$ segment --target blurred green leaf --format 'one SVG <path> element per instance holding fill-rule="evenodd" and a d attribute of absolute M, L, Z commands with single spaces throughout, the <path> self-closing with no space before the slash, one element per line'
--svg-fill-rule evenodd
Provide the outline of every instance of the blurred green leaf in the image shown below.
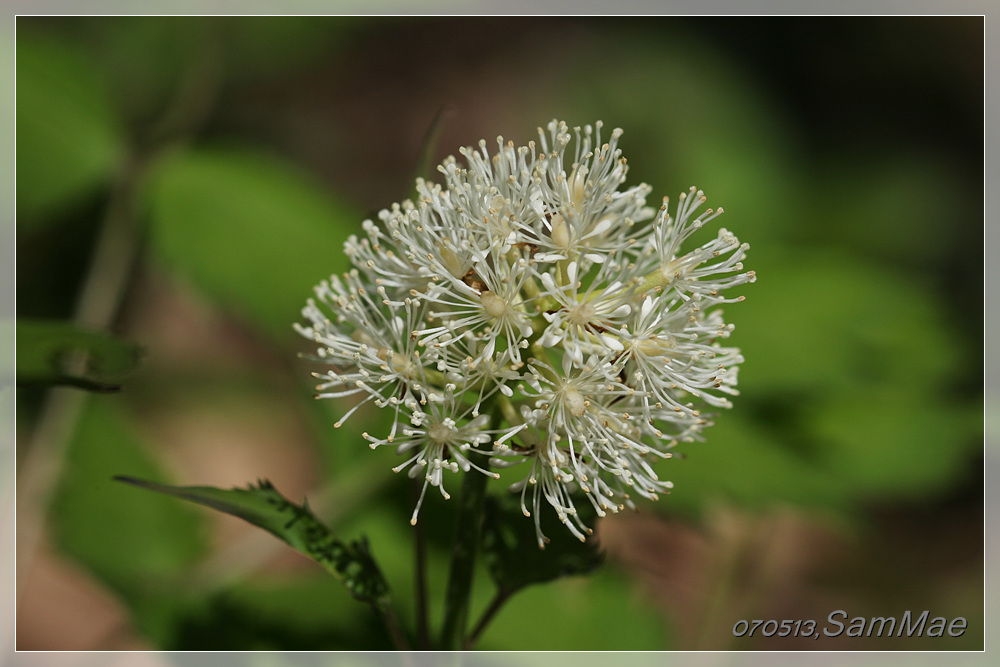
<path fill-rule="evenodd" d="M 745 506 L 759 509 L 782 503 L 814 508 L 843 508 L 849 505 L 851 498 L 848 488 L 834 474 L 803 451 L 799 442 L 782 443 L 777 433 L 766 425 L 748 419 L 738 406 L 732 411 L 718 416 L 715 425 L 705 431 L 706 442 L 685 443 L 677 447 L 683 457 L 666 460 L 656 468 L 662 478 L 674 482 L 674 490 L 657 504 L 657 509 L 671 513 L 677 511 L 696 513 L 709 506 L 714 499 L 721 498 Z"/>
<path fill-rule="evenodd" d="M 358 504 L 353 512 L 343 516 L 336 529 L 344 534 L 357 534 L 363 532 L 379 549 L 379 566 L 392 590 L 394 607 L 401 624 L 412 627 L 415 607 L 415 553 L 414 544 L 417 528 L 409 523 L 413 499 L 410 494 L 411 480 L 402 475 L 393 475 L 383 463 L 379 492 Z M 440 617 L 443 613 L 445 584 L 448 575 L 450 551 L 428 540 L 426 546 L 426 568 L 430 592 L 428 602 L 430 618 Z M 455 503 L 428 495 L 420 515 L 420 529 L 425 530 L 425 538 L 437 528 L 451 534 Z M 483 600 L 491 592 L 483 590 Z"/>
<path fill-rule="evenodd" d="M 108 183 L 125 152 L 123 132 L 107 100 L 103 82 L 96 67 L 77 45 L 65 40 L 58 42 L 25 30 L 19 31 L 16 56 L 17 86 L 17 219 L 20 224 L 35 224 L 47 217 L 60 212 Z"/>
<path fill-rule="evenodd" d="M 57 490 L 53 505 L 55 540 L 61 548 L 86 566 L 132 604 L 156 606 L 155 600 L 175 587 L 181 573 L 206 551 L 205 522 L 197 513 L 167 498 L 155 496 L 139 504 L 130 489 L 112 482 L 112 476 L 123 472 L 151 479 L 164 478 L 159 463 L 148 454 L 114 401 L 96 396 L 86 405 L 77 433 L 70 446 L 63 478 Z"/>
<path fill-rule="evenodd" d="M 342 249 L 347 228 L 353 231 L 361 220 L 304 174 L 276 159 L 250 150 L 230 149 L 199 149 L 175 154 L 155 170 L 150 188 L 154 249 L 165 262 L 195 283 L 222 306 L 241 313 L 280 341 L 292 336 L 292 322 L 300 320 L 300 312 L 316 283 L 347 265 Z"/>
<path fill-rule="evenodd" d="M 862 248 L 867 252 L 924 269 L 938 270 L 942 263 L 969 243 L 979 243 L 982 236 L 981 205 L 977 214 L 968 210 L 977 206 L 960 195 L 965 185 L 956 169 L 940 156 L 923 151 L 893 152 L 890 156 L 861 159 L 853 155 L 850 163 L 824 162 L 812 185 L 810 199 L 815 202 L 810 230 L 822 241 L 834 239 L 849 248 Z"/>
<path fill-rule="evenodd" d="M 315 517 L 307 505 L 297 505 L 287 500 L 266 480 L 248 488 L 227 490 L 202 486 L 170 486 L 119 475 L 117 480 L 193 502 L 236 516 L 271 533 L 301 553 L 313 559 L 332 575 L 341 580 L 356 599 L 378 605 L 384 604 L 388 597 L 388 585 L 368 550 L 365 539 L 348 544 L 341 541 Z"/>
<path fill-rule="evenodd" d="M 664 475 L 676 483 L 670 503 L 692 508 L 716 495 L 754 506 L 777 501 L 806 506 L 835 508 L 869 499 L 902 499 L 943 490 L 965 468 L 977 441 L 969 409 L 950 389 L 964 374 L 961 342 L 944 319 L 937 296 L 904 274 L 842 252 L 802 248 L 795 252 L 764 248 L 758 257 L 760 281 L 746 289 L 748 301 L 727 308 L 727 316 L 737 327 L 729 342 L 740 347 L 747 359 L 740 369 L 741 394 L 734 409 L 717 415 L 716 424 L 705 432 L 707 442 L 681 446 L 687 460 L 664 462 Z"/>
<path fill-rule="evenodd" d="M 835 473 L 857 495 L 877 499 L 923 498 L 943 491 L 963 470 L 976 451 L 981 452 L 981 442 L 969 412 L 958 409 L 950 401 L 896 388 L 882 388 L 874 391 L 841 394 L 821 405 L 807 419 L 809 433 L 821 446 L 816 447 L 824 466 Z"/>
<path fill-rule="evenodd" d="M 514 595 L 485 631 L 477 648 L 486 651 L 656 651 L 669 650 L 671 641 L 661 612 L 644 600 L 636 589 L 635 581 L 625 578 L 608 568 L 591 576 L 563 578 L 543 586 L 531 586 Z"/>
<path fill-rule="evenodd" d="M 857 390 L 872 386 L 941 387 L 947 376 L 963 372 L 959 365 L 961 346 L 947 326 L 938 297 L 905 274 L 845 252 L 804 248 L 793 251 L 762 247 L 750 264 L 757 270 L 758 282 L 745 288 L 746 302 L 726 308 L 727 319 L 737 325 L 730 342 L 743 350 L 747 360 L 739 371 L 744 394 L 753 397 L 780 390 L 807 391 L 826 393 Z"/>
<path fill-rule="evenodd" d="M 800 176 L 792 160 L 795 137 L 780 113 L 761 93 L 762 87 L 690 31 L 682 22 L 663 22 L 652 39 L 621 32 L 614 59 L 608 59 L 602 50 L 586 49 L 573 55 L 576 72 L 586 72 L 586 86 L 579 77 L 567 77 L 559 83 L 565 87 L 553 94 L 551 114 L 562 118 L 568 106 L 579 116 L 565 119 L 571 125 L 592 123 L 600 118 L 605 124 L 604 137 L 616 126 L 625 129 L 620 144 L 628 161 L 630 183 L 647 182 L 654 188 L 647 203 L 656 208 L 667 195 L 673 208 L 677 195 L 694 185 L 705 190 L 710 208 L 724 207 L 727 213 L 718 223 L 732 230 L 742 240 L 755 244 L 768 240 L 793 238 L 804 233 L 796 209 L 803 196 L 796 186 Z M 692 248 L 716 235 L 717 224 L 694 235 L 688 242 Z"/>
<path fill-rule="evenodd" d="M 370 21 L 366 17 L 264 16 L 233 16 L 226 19 L 231 45 L 232 75 L 240 80 L 254 81 L 281 76 L 288 76 L 289 72 L 299 73 L 310 66 L 321 66 L 335 58 L 338 54 L 330 52 L 341 45 L 342 41 Z"/>
<path fill-rule="evenodd" d="M 218 20 L 209 17 L 156 16 L 108 16 L 98 20 L 84 20 L 74 24 L 89 44 L 108 82 L 109 93 L 122 116 L 141 133 L 147 132 L 153 124 L 161 119 L 179 94 L 186 77 L 191 78 L 198 68 L 205 69 L 215 64 L 205 62 L 219 42 L 217 31 L 211 30 Z M 188 104 L 195 102 L 194 90 L 185 90 Z"/>
<path fill-rule="evenodd" d="M 58 321 L 18 320 L 16 324 L 17 341 L 16 352 L 17 384 L 64 385 L 99 392 L 115 391 L 120 388 L 118 382 L 136 367 L 141 355 L 140 347 L 104 333 L 82 329 L 70 323 Z M 74 371 L 76 367 L 83 368 L 82 374 Z"/>
<path fill-rule="evenodd" d="M 604 556 L 593 537 L 582 543 L 557 521 L 552 511 L 544 511 L 541 518 L 543 531 L 549 540 L 544 549 L 539 548 L 536 535 L 534 518 L 525 517 L 520 508 L 518 496 L 508 493 L 501 496 L 489 496 L 483 526 L 482 543 L 483 557 L 498 588 L 505 593 L 512 593 L 528 586 L 567 576 L 588 574 L 603 562 Z M 583 501 L 576 504 L 586 525 L 593 525 L 595 514 L 588 502 Z"/>
<path fill-rule="evenodd" d="M 746 266 L 757 271 L 758 282 L 740 289 L 747 302 L 725 307 L 726 318 L 737 326 L 727 343 L 741 348 L 747 360 L 740 368 L 740 396 L 733 411 L 718 415 L 717 425 L 706 431 L 707 442 L 679 446 L 688 459 L 664 462 L 660 468 L 676 485 L 673 495 L 659 506 L 694 510 L 716 495 L 757 506 L 780 502 L 839 509 L 873 495 L 900 497 L 943 487 L 969 458 L 966 410 L 949 392 L 968 372 L 967 347 L 947 314 L 945 298 L 931 290 L 933 265 L 918 276 L 876 260 L 879 256 L 908 261 L 939 261 L 957 248 L 966 232 L 938 239 L 956 204 L 938 194 L 953 184 L 946 164 L 925 151 L 863 165 L 829 162 L 819 169 L 801 151 L 798 130 L 769 100 L 764 88 L 680 25 L 667 23 L 656 40 L 632 39 L 613 64 L 597 55 L 580 54 L 579 65 L 595 83 L 584 88 L 567 79 L 567 96 L 585 116 L 570 122 L 585 123 L 597 118 L 626 130 L 621 142 L 634 178 L 652 183 L 655 195 L 671 195 L 694 183 L 706 189 L 710 205 L 722 205 L 729 211 L 720 222 L 752 245 Z M 642 105 L 635 104 L 636 81 L 643 82 Z M 689 241 L 691 247 L 716 230 L 714 226 Z"/>

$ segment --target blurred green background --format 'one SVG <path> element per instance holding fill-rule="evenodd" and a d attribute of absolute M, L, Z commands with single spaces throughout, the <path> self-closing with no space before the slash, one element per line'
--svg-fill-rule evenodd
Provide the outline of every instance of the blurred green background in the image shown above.
<path fill-rule="evenodd" d="M 409 196 L 426 147 L 435 161 L 498 133 L 523 145 L 551 118 L 621 127 L 631 181 L 653 185 L 652 203 L 696 185 L 728 212 L 721 223 L 751 245 L 748 264 L 760 277 L 726 313 L 747 360 L 740 372 L 741 395 L 701 442 L 659 468 L 676 486 L 671 496 L 600 524 L 609 562 L 597 575 L 530 589 L 512 600 L 481 640 L 484 649 L 980 649 L 983 641 L 982 536 L 983 18 L 318 18 L 19 18 L 17 22 L 17 297 L 19 370 L 28 367 L 27 346 L 47 341 L 27 320 L 71 320 L 139 347 L 138 365 L 91 364 L 86 373 L 125 386 L 109 395 L 23 385 L 17 395 L 19 479 L 40 480 L 17 516 L 39 534 L 19 541 L 18 649 L 387 649 L 381 624 L 317 567 L 238 521 L 110 482 L 117 473 L 181 484 L 241 485 L 266 476 L 292 500 L 307 495 L 319 515 L 346 537 L 367 534 L 408 623 L 412 623 L 410 488 L 391 472 L 393 453 L 368 450 L 359 435 L 378 415 L 359 413 L 335 434 L 332 425 L 348 405 L 313 401 L 308 366 L 295 355 L 310 348 L 290 329 L 315 282 L 346 267 L 341 243 L 380 209 Z M 741 618 L 819 618 L 838 608 L 859 616 L 900 615 L 907 609 L 969 618 L 969 631 L 958 640 L 733 639 L 731 628 Z M 433 602 L 443 589 L 452 507 L 434 499 L 420 514 L 428 533 Z M 478 576 L 473 617 L 490 598 L 485 576 Z"/>

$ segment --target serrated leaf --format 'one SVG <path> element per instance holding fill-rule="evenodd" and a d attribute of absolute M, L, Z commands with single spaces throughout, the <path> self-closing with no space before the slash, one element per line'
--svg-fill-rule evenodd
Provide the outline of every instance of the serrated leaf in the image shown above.
<path fill-rule="evenodd" d="M 306 504 L 298 505 L 287 500 L 267 480 L 245 489 L 234 488 L 228 490 L 205 486 L 170 486 L 118 475 L 117 480 L 193 502 L 236 516 L 271 533 L 288 544 L 297 551 L 311 558 L 342 582 L 356 599 L 378 605 L 384 604 L 388 598 L 388 585 L 368 549 L 365 539 L 346 544 L 316 518 Z"/>
<path fill-rule="evenodd" d="M 313 286 L 332 273 L 345 269 L 348 262 L 341 251 L 348 229 L 356 230 L 359 219 L 302 171 L 267 154 L 246 149 L 215 149 L 190 150 L 171 156 L 153 170 L 149 189 L 153 249 L 163 261 L 224 308 L 238 313 L 282 342 L 294 336 L 291 323 L 299 320 L 306 299 L 313 295 Z"/>
<path fill-rule="evenodd" d="M 70 386 L 96 392 L 108 392 L 120 389 L 119 381 L 135 368 L 141 356 L 141 348 L 102 332 L 83 329 L 68 322 L 31 320 L 17 320 L 16 325 L 16 378 L 19 385 L 37 384 Z"/>
<path fill-rule="evenodd" d="M 533 584 L 541 583 L 567 576 L 587 574 L 603 563 L 604 555 L 593 537 L 582 543 L 555 519 L 554 512 L 544 510 L 541 518 L 543 531 L 550 540 L 543 549 L 539 549 L 535 532 L 534 518 L 524 517 L 515 496 L 507 494 L 499 497 L 489 496 L 487 501 L 482 540 L 483 557 L 499 590 L 510 593 Z M 582 502 L 577 504 L 586 524 L 593 525 L 593 512 L 588 503 Z"/>

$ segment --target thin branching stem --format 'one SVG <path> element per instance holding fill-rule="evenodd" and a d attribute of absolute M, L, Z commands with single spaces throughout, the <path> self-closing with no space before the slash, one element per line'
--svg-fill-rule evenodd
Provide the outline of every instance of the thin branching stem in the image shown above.
<path fill-rule="evenodd" d="M 514 592 L 507 589 L 499 588 L 494 597 L 473 630 L 469 635 L 464 644 L 464 650 L 470 650 L 478 641 L 482 633 L 511 596 Z"/>

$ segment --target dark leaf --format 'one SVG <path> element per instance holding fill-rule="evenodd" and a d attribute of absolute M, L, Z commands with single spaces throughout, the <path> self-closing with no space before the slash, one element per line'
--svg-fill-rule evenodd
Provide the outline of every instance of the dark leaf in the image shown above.
<path fill-rule="evenodd" d="M 106 392 L 120 389 L 119 381 L 135 368 L 141 355 L 140 347 L 104 333 L 82 329 L 68 322 L 52 321 L 18 320 L 16 324 L 16 376 L 18 385 L 57 385 L 72 386 L 91 391 Z"/>
<path fill-rule="evenodd" d="M 603 561 L 604 555 L 593 536 L 582 543 L 557 521 L 553 511 L 542 512 L 542 528 L 549 540 L 544 549 L 539 548 L 535 532 L 534 518 L 525 518 L 514 495 L 504 495 L 499 497 L 488 496 L 483 532 L 483 544 L 484 558 L 495 582 L 501 590 L 511 593 L 527 586 L 567 576 L 587 574 L 597 568 Z M 585 523 L 593 526 L 594 513 L 588 502 L 584 501 L 577 504 Z"/>

